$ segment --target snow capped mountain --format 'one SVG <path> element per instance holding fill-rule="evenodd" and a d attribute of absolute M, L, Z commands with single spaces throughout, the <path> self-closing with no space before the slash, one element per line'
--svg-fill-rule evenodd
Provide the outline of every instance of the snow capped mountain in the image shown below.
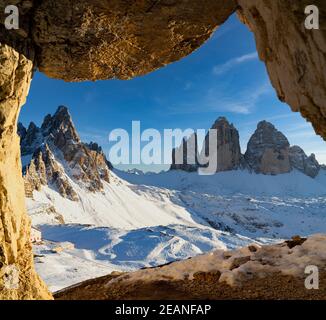
<path fill-rule="evenodd" d="M 21 152 L 23 160 L 26 195 L 31 198 L 34 190 L 39 190 L 44 186 L 49 186 L 60 193 L 62 197 L 67 198 L 74 201 L 78 201 L 78 196 L 71 183 L 72 181 L 92 192 L 103 190 L 103 181 L 109 182 L 109 169 L 110 165 L 101 149 L 95 144 L 86 144 L 82 143 L 73 123 L 67 108 L 61 105 L 53 116 L 49 115 L 45 116 L 41 129 L 31 122 L 27 130 L 20 123 L 18 132 L 21 136 Z"/>
<path fill-rule="evenodd" d="M 28 211 L 34 224 L 43 232 L 44 243 L 34 247 L 37 269 L 54 291 L 77 282 L 116 271 L 133 270 L 148 266 L 153 266 L 176 260 L 183 259 L 217 249 L 233 249 L 253 242 L 258 244 L 276 242 L 295 234 L 306 235 L 326 231 L 326 170 L 314 161 L 314 156 L 307 157 L 301 149 L 290 147 L 282 136 L 282 144 L 275 136 L 280 135 L 275 128 L 265 123 L 260 124 L 250 144 L 250 157 L 241 155 L 237 146 L 238 136 L 234 127 L 229 127 L 226 119 L 220 119 L 214 125 L 221 133 L 217 157 L 222 153 L 223 157 L 218 161 L 220 168 L 229 168 L 229 171 L 222 171 L 210 176 L 202 176 L 194 172 L 187 172 L 187 166 L 157 174 L 143 174 L 137 170 L 126 172 L 113 169 L 100 147 L 95 143 L 86 144 L 81 141 L 66 107 L 60 107 L 55 114 L 46 116 L 41 128 L 31 123 L 27 129 L 19 125 Z M 287 158 L 291 171 L 281 174 L 276 174 L 279 162 L 284 169 L 284 159 L 277 156 L 269 163 L 264 157 L 272 151 Z M 258 171 L 242 165 L 244 158 L 256 159 Z M 273 175 L 256 173 L 262 169 L 274 168 Z M 53 254 L 54 247 L 64 247 L 67 242 L 74 245 Z"/>

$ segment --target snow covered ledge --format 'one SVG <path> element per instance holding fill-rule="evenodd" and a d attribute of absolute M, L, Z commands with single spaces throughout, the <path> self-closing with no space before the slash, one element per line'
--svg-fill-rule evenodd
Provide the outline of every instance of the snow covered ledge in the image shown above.
<path fill-rule="evenodd" d="M 115 274 L 85 282 L 59 292 L 54 296 L 58 299 L 127 299 L 131 298 L 142 299 L 181 299 L 206 298 L 210 299 L 233 298 L 273 298 L 277 299 L 284 298 L 292 299 L 299 298 L 326 298 L 325 293 L 322 288 L 325 284 L 326 252 L 326 235 L 318 234 L 312 236 L 307 239 L 296 236 L 291 240 L 278 244 L 273 245 L 259 246 L 255 244 L 232 251 L 218 250 L 211 253 L 198 256 L 184 261 L 180 261 L 154 268 L 145 269 L 130 273 L 120 274 Z M 274 279 L 277 290 L 272 289 Z M 314 289 L 318 287 L 320 290 L 310 290 L 312 285 Z M 319 272 L 324 278 L 319 278 Z M 313 270 L 315 274 L 310 274 Z M 83 289 L 87 286 L 87 290 Z"/>

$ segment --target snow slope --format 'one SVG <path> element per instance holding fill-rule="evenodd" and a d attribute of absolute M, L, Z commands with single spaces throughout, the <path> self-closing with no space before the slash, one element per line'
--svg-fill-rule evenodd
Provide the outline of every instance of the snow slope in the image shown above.
<path fill-rule="evenodd" d="M 157 174 L 139 175 L 116 171 L 111 173 L 111 184 L 104 183 L 104 192 L 92 193 L 86 191 L 82 186 L 71 181 L 79 197 L 79 201 L 66 200 L 48 186 L 34 193 L 34 199 L 27 199 L 28 208 L 33 224 L 41 228 L 45 241 L 44 245 L 35 245 L 34 252 L 41 256 L 36 259 L 36 268 L 54 291 L 77 282 L 109 273 L 114 270 L 134 270 L 142 267 L 159 265 L 167 262 L 186 258 L 217 249 L 232 249 L 254 242 L 261 244 L 279 241 L 297 234 L 308 235 L 321 232 L 326 233 L 326 173 L 322 169 L 319 176 L 313 179 L 297 171 L 277 176 L 268 176 L 253 174 L 246 171 L 235 171 L 219 173 L 213 176 L 199 176 L 195 173 L 176 171 Z M 59 253 L 52 253 L 51 248 L 67 241 L 73 243 L 76 247 Z"/>
<path fill-rule="evenodd" d="M 55 291 L 81 281 L 110 273 L 114 271 L 130 271 L 159 265 L 176 260 L 180 260 L 217 249 L 232 249 L 252 243 L 251 239 L 241 236 L 219 231 L 209 228 L 199 228 L 180 225 L 161 226 L 131 230 L 126 230 L 103 227 L 93 227 L 73 224 L 75 225 L 47 225 L 41 227 L 43 235 L 47 240 L 44 244 L 34 246 L 34 252 L 37 256 L 35 263 L 38 272 L 45 279 L 51 290 Z M 50 252 L 54 248 L 60 246 L 64 247 L 67 242 L 74 244 L 74 249 L 67 249 L 59 253 Z"/>

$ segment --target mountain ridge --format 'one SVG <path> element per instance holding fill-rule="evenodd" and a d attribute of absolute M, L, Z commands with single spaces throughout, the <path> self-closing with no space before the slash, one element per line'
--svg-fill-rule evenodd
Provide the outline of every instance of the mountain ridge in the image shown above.
<path fill-rule="evenodd" d="M 77 202 L 77 197 L 73 187 L 65 175 L 78 182 L 92 192 L 103 190 L 103 181 L 109 182 L 109 172 L 112 167 L 106 158 L 101 148 L 95 143 L 86 144 L 81 141 L 68 110 L 66 106 L 59 106 L 53 116 L 49 114 L 45 117 L 40 128 L 33 123 L 30 124 L 27 130 L 20 122 L 18 132 L 21 138 L 21 154 L 24 158 L 29 157 L 29 162 L 23 164 L 23 171 L 25 183 L 26 195 L 31 197 L 33 190 L 40 190 L 41 186 L 49 185 L 55 188 L 62 196 Z"/>
<path fill-rule="evenodd" d="M 241 169 L 246 169 L 259 174 L 276 175 L 290 172 L 296 169 L 313 178 L 317 176 L 320 170 L 323 166 L 318 163 L 314 154 L 307 156 L 303 149 L 297 145 L 291 146 L 287 138 L 282 132 L 278 131 L 273 124 L 264 120 L 259 122 L 255 131 L 251 136 L 248 142 L 246 152 L 242 155 L 240 145 L 240 138 L 238 130 L 224 117 L 219 117 L 215 122 L 211 128 L 217 130 L 217 138 L 216 136 L 217 147 L 213 154 L 210 154 L 210 159 L 216 160 L 216 170 L 212 173 Z M 208 132 L 205 138 L 201 152 L 198 151 L 198 141 L 196 133 L 188 139 L 184 138 L 180 146 L 173 149 L 172 154 L 172 164 L 169 170 L 182 170 L 188 172 L 192 172 L 197 171 L 204 167 L 208 167 L 209 163 L 204 166 L 202 160 L 197 160 L 209 155 L 210 137 Z M 190 150 L 193 154 L 187 156 L 188 145 L 192 145 Z M 182 159 L 182 163 L 176 162 L 176 154 L 180 154 L 178 159 Z M 189 159 L 197 159 L 190 163 Z"/>

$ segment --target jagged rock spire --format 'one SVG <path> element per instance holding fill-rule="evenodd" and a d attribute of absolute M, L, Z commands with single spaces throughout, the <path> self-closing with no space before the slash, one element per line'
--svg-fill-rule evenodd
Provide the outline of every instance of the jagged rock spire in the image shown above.
<path fill-rule="evenodd" d="M 25 187 L 27 196 L 31 196 L 34 190 L 39 190 L 42 185 L 51 185 L 64 197 L 68 198 L 74 201 L 78 200 L 77 194 L 74 190 L 73 185 L 69 182 L 69 178 L 91 191 L 101 191 L 103 188 L 103 180 L 109 183 L 109 169 L 112 166 L 106 158 L 100 146 L 94 143 L 88 144 L 82 143 L 73 122 L 67 107 L 61 105 L 53 116 L 49 114 L 44 119 L 40 129 L 33 123 L 30 124 L 28 129 L 25 134 L 22 126 L 20 129 L 22 138 L 21 143 L 22 155 L 31 155 L 32 160 L 25 170 Z"/>
<path fill-rule="evenodd" d="M 204 148 L 201 153 L 202 156 L 208 156 L 212 159 L 216 160 L 216 172 L 232 170 L 238 169 L 240 167 L 242 158 L 239 139 L 239 135 L 238 130 L 233 126 L 235 125 L 229 123 L 225 117 L 219 117 L 213 125 L 211 129 L 216 130 L 216 146 L 217 147 L 213 146 L 213 150 L 210 149 L 210 140 L 209 133 L 205 136 Z"/>
<path fill-rule="evenodd" d="M 303 149 L 298 146 L 292 146 L 289 150 L 290 160 L 292 167 L 296 169 L 313 178 L 317 176 L 319 172 L 321 167 L 316 159 L 314 154 L 312 154 L 308 157 L 304 151 Z"/>

